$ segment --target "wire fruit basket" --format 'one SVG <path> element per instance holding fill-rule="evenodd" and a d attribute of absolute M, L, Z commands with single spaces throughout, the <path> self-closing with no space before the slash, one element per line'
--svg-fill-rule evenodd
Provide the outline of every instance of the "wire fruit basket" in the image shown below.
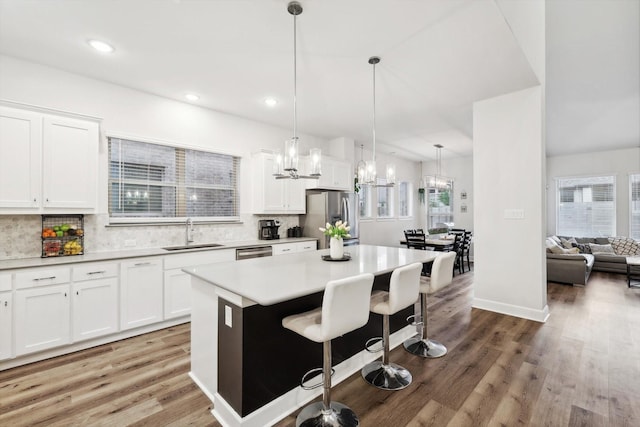
<path fill-rule="evenodd" d="M 84 215 L 42 215 L 42 229 L 41 233 L 42 245 L 42 258 L 63 256 L 80 255 L 84 253 Z"/>

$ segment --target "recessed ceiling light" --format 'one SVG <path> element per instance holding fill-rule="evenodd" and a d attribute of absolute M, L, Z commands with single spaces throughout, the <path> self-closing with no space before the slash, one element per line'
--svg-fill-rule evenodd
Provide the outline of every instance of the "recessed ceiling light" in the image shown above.
<path fill-rule="evenodd" d="M 193 94 L 190 93 L 185 95 L 185 98 L 190 101 L 197 101 L 201 98 L 197 95 Z"/>
<path fill-rule="evenodd" d="M 278 101 L 274 98 L 269 97 L 264 100 L 265 104 L 270 107 L 275 107 L 273 106 L 277 105 Z"/>
<path fill-rule="evenodd" d="M 115 50 L 114 47 L 107 43 L 103 41 L 97 40 L 89 40 L 88 42 L 90 46 L 91 46 L 98 51 L 104 53 L 111 53 Z"/>

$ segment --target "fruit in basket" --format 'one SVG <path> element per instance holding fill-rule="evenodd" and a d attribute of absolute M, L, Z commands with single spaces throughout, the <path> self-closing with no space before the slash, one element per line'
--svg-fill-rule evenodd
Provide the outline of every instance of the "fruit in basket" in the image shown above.
<path fill-rule="evenodd" d="M 58 231 L 56 231 L 57 238 L 58 237 L 62 237 L 64 236 L 64 232 L 60 230 Z"/>
<path fill-rule="evenodd" d="M 83 236 L 84 234 L 84 233 L 83 229 L 78 229 L 76 230 L 75 231 L 77 236 Z"/>
<path fill-rule="evenodd" d="M 58 232 L 56 231 L 60 231 L 60 226 L 57 225 L 52 227 L 53 231 Z"/>
<path fill-rule="evenodd" d="M 79 254 L 82 250 L 83 249 L 81 244 L 76 240 L 72 240 L 65 243 L 63 249 L 64 247 L 64 254 L 67 255 L 74 255 Z"/>
<path fill-rule="evenodd" d="M 60 230 L 62 230 L 64 232 L 68 231 L 70 228 L 69 224 L 63 224 L 60 226 Z"/>

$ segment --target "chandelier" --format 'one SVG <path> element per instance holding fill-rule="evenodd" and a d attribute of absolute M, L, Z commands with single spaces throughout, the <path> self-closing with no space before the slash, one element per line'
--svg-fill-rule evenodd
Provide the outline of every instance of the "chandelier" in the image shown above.
<path fill-rule="evenodd" d="M 276 152 L 275 157 L 273 173 L 276 179 L 318 179 L 321 175 L 321 150 L 318 148 L 312 148 L 309 153 L 310 161 L 310 171 L 309 175 L 303 175 L 299 174 L 299 139 L 297 135 L 297 63 L 296 22 L 297 16 L 301 14 L 303 10 L 301 5 L 298 1 L 293 1 L 288 4 L 287 9 L 290 14 L 293 15 L 293 50 L 294 54 L 293 81 L 293 137 L 285 142 L 284 147 L 284 154 Z"/>

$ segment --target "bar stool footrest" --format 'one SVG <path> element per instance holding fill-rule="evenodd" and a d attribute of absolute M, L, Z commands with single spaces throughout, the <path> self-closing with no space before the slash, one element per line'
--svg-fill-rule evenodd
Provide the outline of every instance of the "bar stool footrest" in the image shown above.
<path fill-rule="evenodd" d="M 313 368 L 305 373 L 302 377 L 300 381 L 300 385 L 302 389 L 307 390 L 312 390 L 321 387 L 323 384 L 323 368 Z M 304 385 L 308 377 L 316 372 L 320 372 L 321 373 L 320 377 L 321 379 L 319 383 L 308 386 Z M 333 376 L 335 372 L 335 370 L 332 366 L 331 371 L 331 376 Z"/>
<path fill-rule="evenodd" d="M 366 341 L 365 346 L 365 350 L 370 353 L 376 353 L 382 351 L 384 348 L 384 338 L 382 337 L 373 337 Z M 372 347 L 379 343 L 381 347 L 378 349 L 372 349 Z"/>

